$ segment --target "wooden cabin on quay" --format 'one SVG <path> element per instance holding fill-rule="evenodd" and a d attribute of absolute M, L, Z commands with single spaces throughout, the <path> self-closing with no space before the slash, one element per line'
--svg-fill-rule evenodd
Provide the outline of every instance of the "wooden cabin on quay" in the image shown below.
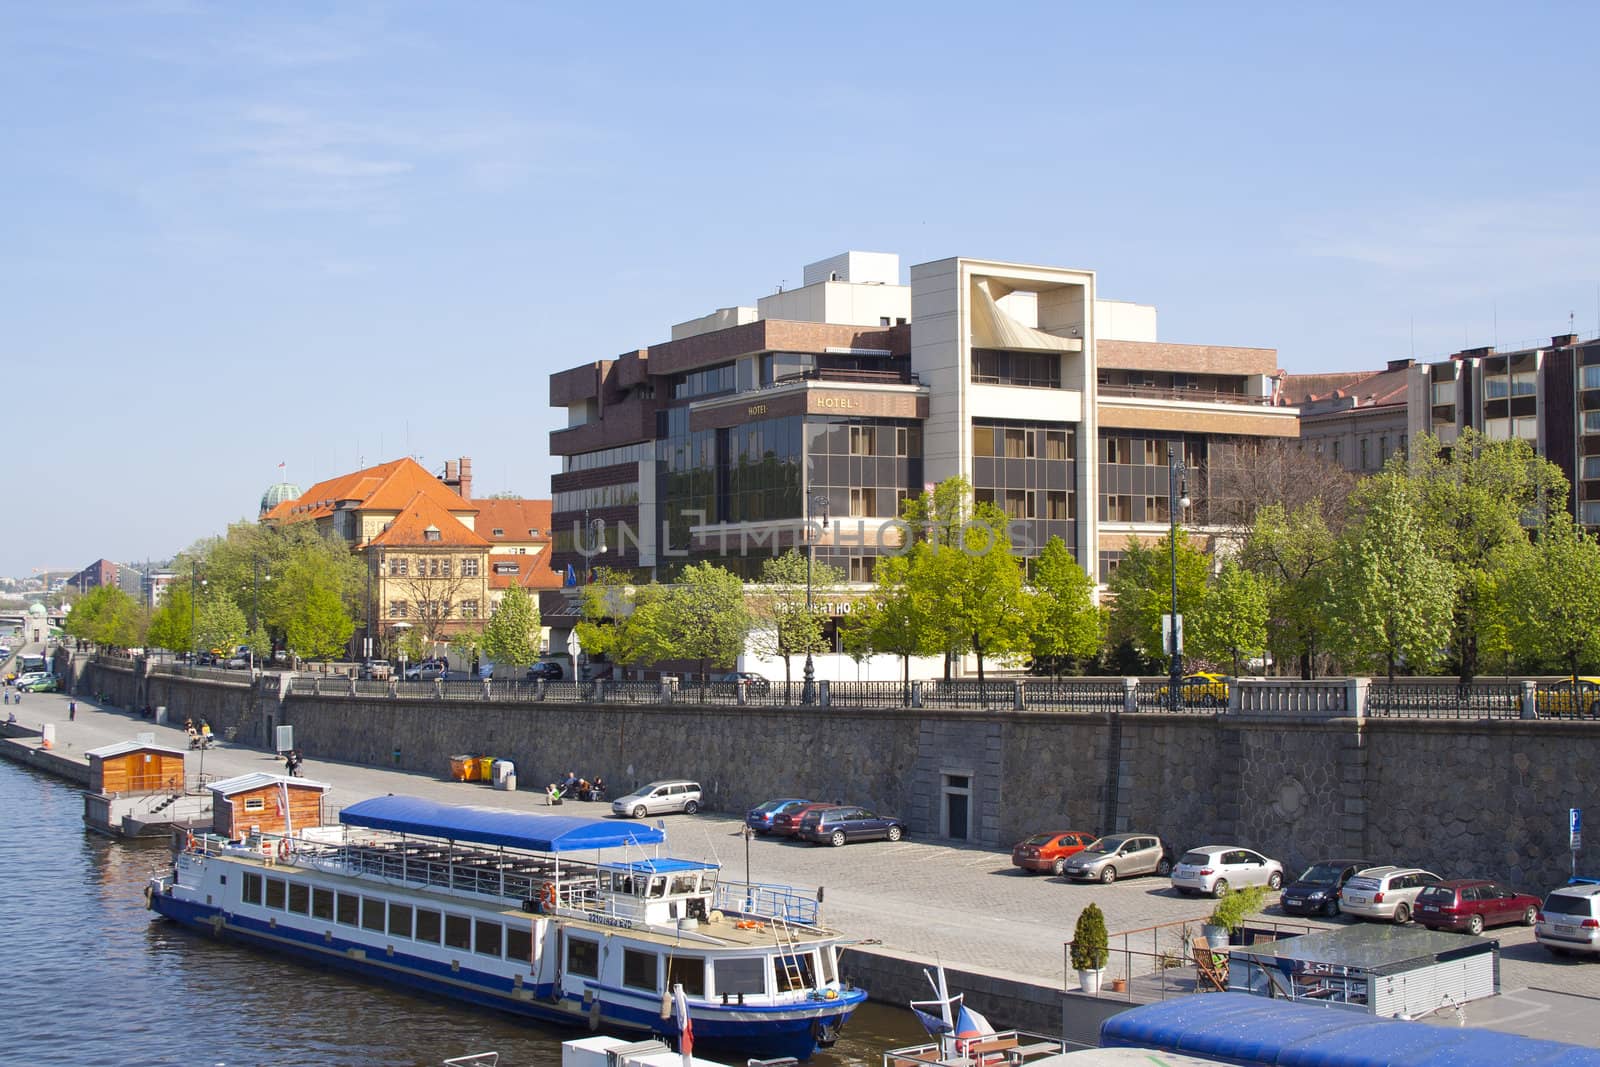
<path fill-rule="evenodd" d="M 331 789 L 331 785 L 304 778 L 255 772 L 212 783 L 209 787 L 213 797 L 211 830 L 234 841 L 252 834 L 286 834 L 323 824 L 325 794 Z"/>
<path fill-rule="evenodd" d="M 134 739 L 100 747 L 84 753 L 89 764 L 89 786 L 84 795 L 84 821 L 89 828 L 104 833 L 123 836 L 157 836 L 169 833 L 174 826 L 204 825 L 209 816 L 209 796 L 188 794 L 185 787 L 185 755 L 183 750 L 156 742 L 151 734 Z"/>

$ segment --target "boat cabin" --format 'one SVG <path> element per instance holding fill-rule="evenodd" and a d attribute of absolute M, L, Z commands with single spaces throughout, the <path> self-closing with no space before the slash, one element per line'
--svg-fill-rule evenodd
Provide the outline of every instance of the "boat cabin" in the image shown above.
<path fill-rule="evenodd" d="M 628 862 L 598 864 L 596 870 L 599 895 L 608 898 L 610 914 L 657 926 L 671 926 L 679 922 L 691 926 L 707 920 L 717 891 L 718 865 L 670 858 L 657 858 Z"/>
<path fill-rule="evenodd" d="M 320 826 L 323 820 L 323 798 L 332 786 L 309 779 L 257 772 L 222 780 L 209 785 L 213 796 L 212 832 L 230 840 L 261 834 L 288 835 L 299 829 Z"/>
<path fill-rule="evenodd" d="M 109 797 L 133 794 L 182 793 L 184 786 L 184 754 L 182 750 L 144 739 L 119 742 L 85 752 L 90 767 L 89 792 Z"/>

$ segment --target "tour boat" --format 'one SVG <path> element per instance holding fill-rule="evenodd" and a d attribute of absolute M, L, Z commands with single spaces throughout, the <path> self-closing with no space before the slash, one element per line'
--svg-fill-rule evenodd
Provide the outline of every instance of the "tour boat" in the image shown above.
<path fill-rule="evenodd" d="M 221 804 L 211 832 L 185 838 L 170 873 L 152 878 L 145 895 L 154 912 L 198 930 L 352 970 L 377 979 L 546 1021 L 678 1039 L 682 1029 L 669 992 L 681 984 L 693 1038 L 703 1047 L 756 1057 L 804 1059 L 831 1043 L 867 994 L 839 978 L 840 934 L 821 925 L 817 898 L 792 886 L 723 881 L 717 865 L 651 855 L 666 839 L 659 826 L 451 805 L 410 797 L 385 795 L 346 807 L 337 825 L 265 832 L 260 822 L 236 829 L 234 822 L 272 818 L 258 800 L 239 821 Z M 278 815 L 299 810 L 284 780 Z"/>

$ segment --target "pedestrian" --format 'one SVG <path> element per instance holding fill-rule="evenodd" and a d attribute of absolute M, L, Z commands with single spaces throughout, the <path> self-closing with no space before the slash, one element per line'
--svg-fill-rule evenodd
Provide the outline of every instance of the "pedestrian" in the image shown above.
<path fill-rule="evenodd" d="M 76 703 L 75 700 L 69 702 L 69 721 L 75 721 L 76 711 Z"/>

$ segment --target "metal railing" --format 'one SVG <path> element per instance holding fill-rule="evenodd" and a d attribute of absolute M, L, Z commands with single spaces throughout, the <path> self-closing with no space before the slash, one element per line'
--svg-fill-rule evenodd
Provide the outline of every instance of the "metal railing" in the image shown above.
<path fill-rule="evenodd" d="M 1434 718 L 1520 718 L 1522 711 L 1522 688 L 1520 684 L 1477 683 L 1466 685 L 1445 685 L 1406 683 L 1374 683 L 1368 686 L 1365 713 L 1369 717 Z"/>
<path fill-rule="evenodd" d="M 1065 710 L 1116 712 L 1124 708 L 1126 693 L 1125 683 L 1120 678 L 1109 680 L 1077 680 L 1025 681 L 1021 683 L 1023 690 L 1023 704 L 1025 709 L 1060 711 Z"/>
<path fill-rule="evenodd" d="M 1102 397 L 1140 398 L 1199 403 L 1219 403 L 1258 406 L 1269 406 L 1272 402 L 1270 397 L 1250 395 L 1240 392 L 1149 386 L 1099 384 L 1097 393 Z"/>
<path fill-rule="evenodd" d="M 150 674 L 182 677 L 247 687 L 253 685 L 255 680 L 252 671 L 240 671 L 171 663 L 164 663 L 153 666 Z"/>

